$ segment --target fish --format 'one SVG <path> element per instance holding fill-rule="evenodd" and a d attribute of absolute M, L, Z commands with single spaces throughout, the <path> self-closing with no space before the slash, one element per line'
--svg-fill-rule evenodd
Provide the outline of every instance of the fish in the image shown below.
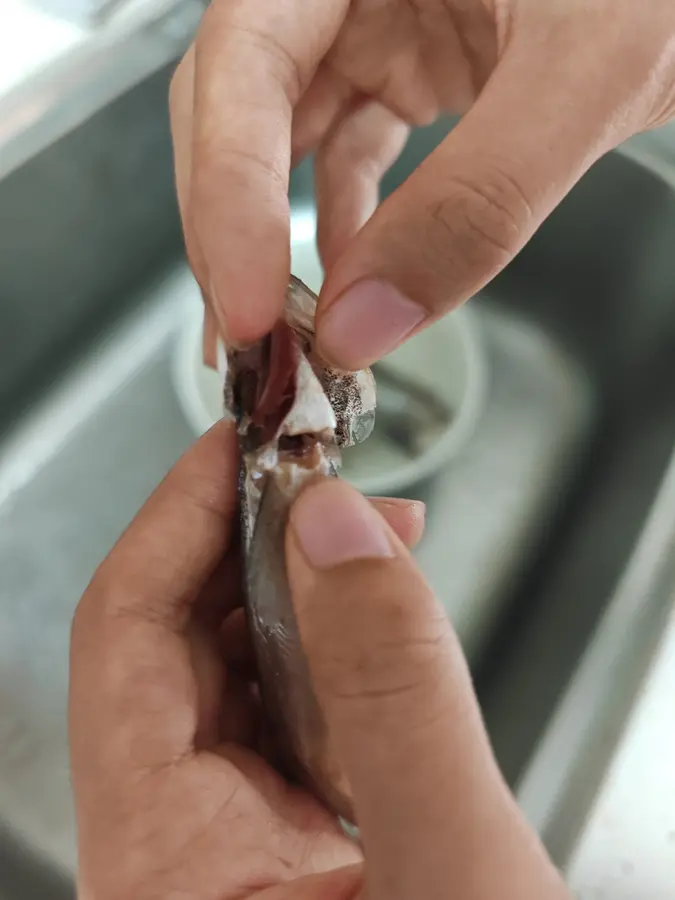
<path fill-rule="evenodd" d="M 375 424 L 376 386 L 371 369 L 345 373 L 325 364 L 316 352 L 314 322 L 317 296 L 295 276 L 290 276 L 283 313 L 269 334 L 248 348 L 228 348 L 224 393 L 225 409 L 236 421 L 241 460 L 239 491 L 245 608 L 254 648 L 263 713 L 285 773 L 311 793 L 345 823 L 355 823 L 350 785 L 332 750 L 327 725 L 315 693 L 292 602 L 285 561 L 285 535 L 290 509 L 304 487 L 318 477 L 339 477 L 343 451 L 369 438 Z"/>

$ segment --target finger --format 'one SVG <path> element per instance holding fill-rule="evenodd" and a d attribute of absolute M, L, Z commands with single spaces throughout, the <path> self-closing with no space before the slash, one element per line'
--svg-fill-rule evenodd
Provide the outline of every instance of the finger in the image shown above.
<path fill-rule="evenodd" d="M 482 900 L 508 895 L 525 899 L 562 896 L 560 882 L 533 834 L 529 831 L 501 777 L 492 754 L 464 658 L 446 616 L 400 541 L 373 507 L 346 483 L 330 480 L 304 491 L 292 510 L 287 543 L 288 570 L 300 632 L 317 696 L 327 720 L 331 740 L 351 786 L 367 863 L 367 895 L 375 899 L 408 900 L 412 897 L 447 898 L 449 877 L 455 894 Z"/>
<path fill-rule="evenodd" d="M 317 325 L 320 350 L 325 357 L 345 368 L 359 368 L 386 354 L 406 338 L 476 293 L 512 259 L 550 212 L 596 159 L 623 139 L 626 125 L 620 99 L 626 88 L 605 77 L 601 56 L 589 55 L 570 68 L 566 42 L 562 41 L 564 51 L 552 56 L 550 40 L 523 48 L 516 39 L 478 100 L 445 141 L 400 188 L 385 201 L 328 274 L 322 292 Z"/>
<path fill-rule="evenodd" d="M 237 531 L 238 523 L 236 517 L 239 458 L 235 429 L 230 422 L 220 421 L 185 454 L 146 503 L 99 570 L 92 583 L 92 601 L 88 595 L 82 604 L 98 603 L 97 590 L 101 591 L 108 604 L 105 613 L 128 615 L 178 631 L 190 617 L 200 593 L 220 565 L 226 572 L 230 565 L 223 557 Z M 223 589 L 224 596 L 231 594 L 232 602 L 239 602 L 239 591 Z"/>
<path fill-rule="evenodd" d="M 189 49 L 175 71 L 170 87 L 169 104 L 177 198 L 183 229 L 188 260 L 193 273 L 199 285 L 204 302 L 203 357 L 205 364 L 216 369 L 216 346 L 218 328 L 212 301 L 209 295 L 206 263 L 192 229 L 188 228 L 188 216 L 192 160 L 192 133 L 194 86 L 195 52 L 193 44 Z"/>
<path fill-rule="evenodd" d="M 114 771 L 161 764 L 191 752 L 199 718 L 199 699 L 186 635 L 196 601 L 228 547 L 233 530 L 237 491 L 238 459 L 235 434 L 229 424 L 219 422 L 173 469 L 97 572 L 77 610 L 72 633 L 70 719 L 74 773 L 102 765 Z M 240 601 L 239 591 L 223 588 L 223 614 Z"/>
<path fill-rule="evenodd" d="M 282 309 L 290 266 L 288 187 L 291 158 L 291 127 L 293 111 L 339 28 L 348 2 L 300 4 L 297 0 L 216 0 L 206 13 L 196 42 L 195 97 L 188 229 L 192 229 L 207 264 L 209 288 L 224 336 L 232 342 L 251 342 L 269 331 Z"/>
<path fill-rule="evenodd" d="M 295 881 L 290 893 L 287 885 L 275 886 L 256 893 L 252 900 L 320 900 L 359 900 L 362 896 L 361 890 L 363 879 L 363 867 L 359 865 L 346 865 L 341 868 L 326 872 L 306 876 Z"/>
<path fill-rule="evenodd" d="M 229 674 L 227 681 L 227 685 L 224 695 L 221 699 L 221 704 L 219 722 L 219 743 L 233 743 L 243 746 L 254 748 L 257 744 L 260 727 L 260 702 L 253 692 L 253 687 L 247 679 L 236 674 Z"/>
<path fill-rule="evenodd" d="M 292 166 L 298 165 L 305 156 L 315 150 L 336 122 L 346 114 L 354 102 L 354 91 L 351 85 L 326 64 L 320 64 L 314 78 L 299 102 L 294 112 L 292 130 Z"/>
<path fill-rule="evenodd" d="M 223 658 L 229 670 L 235 670 L 237 674 L 247 675 L 251 680 L 255 677 L 255 652 L 244 608 L 235 610 L 225 619 L 220 630 L 220 645 Z"/>
<path fill-rule="evenodd" d="M 350 867 L 362 862 L 362 854 L 353 841 L 345 835 L 340 823 L 309 795 L 304 791 L 291 785 L 258 753 L 254 753 L 239 745 L 231 743 L 220 746 L 218 754 L 232 763 L 243 775 L 248 785 L 243 797 L 239 798 L 246 820 L 259 825 L 251 831 L 251 840 L 259 852 L 261 872 L 272 870 L 271 877 L 263 877 L 260 871 L 251 873 L 248 865 L 249 888 L 242 879 L 236 897 L 257 898 L 256 886 L 263 884 L 285 884 L 286 900 L 291 900 L 296 882 L 308 875 Z M 319 894 L 322 900 L 338 900 L 331 894 Z M 240 827 L 244 826 L 233 817 L 230 821 Z"/>
<path fill-rule="evenodd" d="M 194 679 L 196 698 L 196 724 L 193 742 L 195 750 L 215 747 L 219 740 L 219 717 L 224 693 L 230 682 L 229 673 L 226 682 L 226 673 L 224 663 L 218 652 L 217 642 L 213 640 L 213 634 L 196 623 L 187 628 L 186 635 L 190 662 Z"/>
<path fill-rule="evenodd" d="M 170 123 L 174 157 L 174 167 L 178 204 L 184 226 L 189 200 L 192 160 L 192 134 L 194 91 L 195 52 L 194 45 L 192 45 L 176 68 L 170 84 L 169 99 Z"/>
<path fill-rule="evenodd" d="M 366 100 L 354 106 L 338 119 L 317 151 L 315 165 L 315 178 L 318 220 L 318 244 L 323 266 L 327 272 L 352 238 L 372 215 L 378 205 L 380 180 L 402 151 L 410 130 L 406 123 L 378 102 Z"/>
<path fill-rule="evenodd" d="M 212 304 L 205 299 L 203 333 L 203 358 L 204 364 L 217 371 L 218 367 L 218 354 L 217 350 L 219 333 L 217 319 Z"/>
<path fill-rule="evenodd" d="M 251 681 L 256 677 L 255 652 L 244 608 L 240 607 L 232 611 L 225 619 L 220 627 L 220 649 L 223 661 L 228 671 Z M 425 521 L 425 505 L 420 501 L 415 501 L 399 498 L 375 498 L 370 501 L 383 517 L 403 544 L 409 548 L 416 546 L 423 536 Z"/>
<path fill-rule="evenodd" d="M 204 295 L 208 291 L 208 279 L 205 261 L 193 230 L 189 226 L 189 214 L 191 190 L 193 128 L 193 112 L 195 81 L 195 49 L 193 44 L 189 49 L 177 67 L 172 79 L 169 94 L 170 121 L 174 156 L 174 165 L 177 197 L 189 263 Z"/>
<path fill-rule="evenodd" d="M 370 501 L 374 507 L 384 518 L 402 543 L 410 549 L 414 548 L 419 542 L 423 536 L 425 523 L 425 504 L 420 501 L 416 501 L 399 498 L 371 498 Z"/>

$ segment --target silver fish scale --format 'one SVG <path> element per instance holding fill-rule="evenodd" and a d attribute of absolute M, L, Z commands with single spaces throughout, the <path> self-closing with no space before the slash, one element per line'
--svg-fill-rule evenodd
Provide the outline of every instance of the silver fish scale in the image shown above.
<path fill-rule="evenodd" d="M 339 447 L 349 447 L 365 439 L 371 433 L 374 423 L 374 410 L 364 411 L 364 405 L 359 383 L 352 373 L 344 374 L 331 369 L 324 369 L 320 374 L 322 385 L 334 411 L 336 419 L 336 441 Z"/>

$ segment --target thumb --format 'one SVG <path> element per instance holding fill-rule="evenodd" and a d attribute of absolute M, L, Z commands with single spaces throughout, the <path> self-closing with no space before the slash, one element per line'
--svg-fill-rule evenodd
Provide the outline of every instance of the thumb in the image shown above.
<path fill-rule="evenodd" d="M 533 834 L 524 823 L 494 761 L 463 655 L 443 610 L 419 572 L 407 550 L 372 505 L 346 483 L 330 480 L 308 488 L 293 507 L 288 535 L 287 564 L 297 620 L 316 695 L 324 714 L 334 753 L 349 782 L 366 858 L 367 897 L 398 900 L 447 898 L 451 878 L 457 894 L 480 900 L 509 895 L 509 886 L 520 899 L 565 896 L 557 876 Z"/>
<path fill-rule="evenodd" d="M 570 65 L 569 51 L 552 58 L 548 41 L 532 41 L 525 49 L 515 44 L 499 65 L 477 102 L 440 146 L 376 212 L 329 272 L 322 292 L 318 323 L 318 337 L 322 356 L 345 368 L 357 369 L 385 355 L 413 333 L 467 300 L 490 281 L 515 255 L 591 164 L 637 125 L 627 117 L 625 107 L 626 86 L 620 77 L 606 78 L 607 58 L 599 53 Z"/>

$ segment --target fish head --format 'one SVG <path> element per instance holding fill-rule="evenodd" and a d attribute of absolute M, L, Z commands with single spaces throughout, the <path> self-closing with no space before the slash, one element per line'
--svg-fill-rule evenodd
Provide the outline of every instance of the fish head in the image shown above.
<path fill-rule="evenodd" d="M 367 439 L 373 431 L 375 421 L 376 395 L 375 379 L 371 370 L 367 369 L 351 372 L 339 370 L 326 364 L 317 353 L 314 346 L 314 324 L 318 297 L 298 279 L 292 276 L 288 285 L 285 319 L 290 326 L 301 338 L 305 352 L 320 382 L 334 412 L 336 420 L 335 435 L 337 444 L 341 449 L 351 447 Z"/>

